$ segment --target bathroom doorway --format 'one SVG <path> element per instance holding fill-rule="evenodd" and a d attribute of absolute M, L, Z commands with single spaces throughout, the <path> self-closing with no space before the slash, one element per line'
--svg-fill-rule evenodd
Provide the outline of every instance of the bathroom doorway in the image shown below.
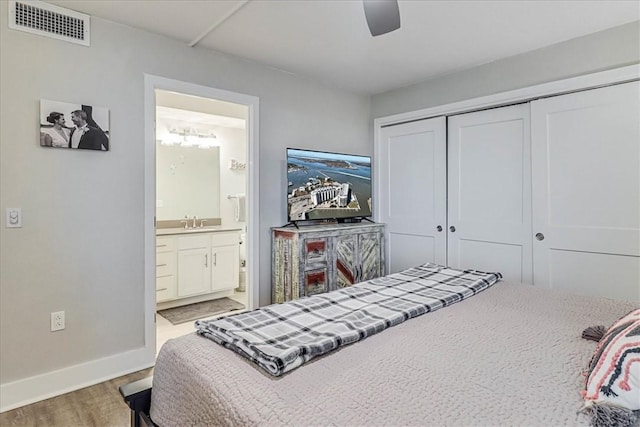
<path fill-rule="evenodd" d="M 146 303 L 145 319 L 154 320 L 146 329 L 146 347 L 157 352 L 165 340 L 194 332 L 194 318 L 207 319 L 254 308 L 258 300 L 258 290 L 252 277 L 257 277 L 257 179 L 257 98 L 177 81 L 146 75 L 146 157 L 147 161 L 145 193 L 146 210 L 153 218 L 153 231 L 145 232 L 146 286 Z"/>

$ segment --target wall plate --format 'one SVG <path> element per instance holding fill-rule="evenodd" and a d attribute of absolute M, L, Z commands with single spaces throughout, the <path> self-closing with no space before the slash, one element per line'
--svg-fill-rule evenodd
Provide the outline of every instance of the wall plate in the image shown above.
<path fill-rule="evenodd" d="M 17 228 L 22 227 L 22 223 L 21 208 L 6 208 L 6 228 Z"/>

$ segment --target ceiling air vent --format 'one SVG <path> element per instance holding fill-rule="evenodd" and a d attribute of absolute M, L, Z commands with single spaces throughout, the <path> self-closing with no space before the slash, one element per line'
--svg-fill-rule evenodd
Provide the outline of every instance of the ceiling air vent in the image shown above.
<path fill-rule="evenodd" d="M 13 29 L 22 31 L 83 45 L 90 46 L 90 16 L 43 2 L 33 0 L 31 1 L 9 1 L 9 27 Z"/>

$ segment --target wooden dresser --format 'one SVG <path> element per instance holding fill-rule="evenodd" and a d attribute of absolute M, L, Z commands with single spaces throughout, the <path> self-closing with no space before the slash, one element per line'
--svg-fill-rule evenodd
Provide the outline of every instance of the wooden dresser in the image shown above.
<path fill-rule="evenodd" d="M 358 223 L 356 224 L 328 224 L 296 227 L 286 227 L 272 228 L 272 303 L 278 303 L 333 290 L 384 275 L 384 224 L 370 223 Z"/>

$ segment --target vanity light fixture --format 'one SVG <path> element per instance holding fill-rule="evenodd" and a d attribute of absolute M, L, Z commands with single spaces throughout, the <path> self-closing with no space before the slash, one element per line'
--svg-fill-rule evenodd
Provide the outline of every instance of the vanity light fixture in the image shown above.
<path fill-rule="evenodd" d="M 166 146 L 181 145 L 183 141 L 183 137 L 177 134 L 173 133 L 170 132 L 169 134 L 164 136 L 162 139 L 158 139 L 157 142 L 158 142 L 162 145 Z"/>
<path fill-rule="evenodd" d="M 215 134 L 210 134 L 212 135 L 204 136 L 199 136 L 198 139 L 198 147 L 201 148 L 206 149 L 211 148 L 219 145 L 218 141 L 217 143 L 217 138 Z"/>
<path fill-rule="evenodd" d="M 175 128 L 171 128 L 169 131 L 169 135 L 165 138 L 157 140 L 160 144 L 168 146 L 177 145 L 185 147 L 196 147 L 206 149 L 220 145 L 217 141 L 217 137 L 213 132 L 206 133 L 200 132 L 195 129 L 183 129 L 179 130 Z"/>

